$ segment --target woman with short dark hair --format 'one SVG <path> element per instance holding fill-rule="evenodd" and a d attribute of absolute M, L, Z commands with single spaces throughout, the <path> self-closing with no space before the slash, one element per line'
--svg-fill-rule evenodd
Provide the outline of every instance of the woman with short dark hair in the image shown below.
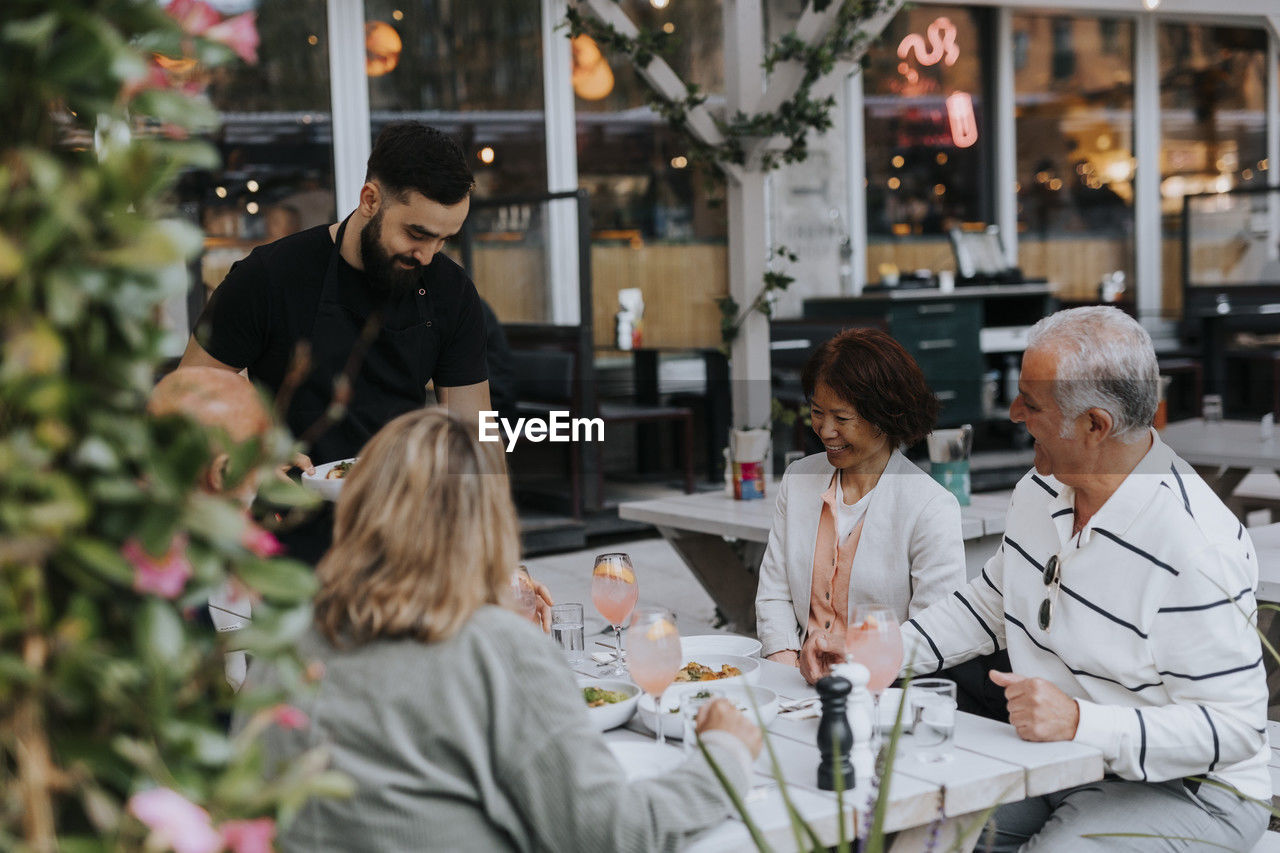
<path fill-rule="evenodd" d="M 860 328 L 843 331 L 817 348 L 802 373 L 802 384 L 810 405 L 813 428 L 825 450 L 791 464 L 781 481 L 771 533 L 761 567 L 756 601 L 758 634 L 766 656 L 775 661 L 796 664 L 811 683 L 824 674 L 832 661 L 843 657 L 845 628 L 859 606 L 885 606 L 903 621 L 965 583 L 965 565 L 959 506 L 955 497 L 904 456 L 900 450 L 921 440 L 932 430 L 940 407 L 916 362 L 896 340 L 880 330 Z"/>

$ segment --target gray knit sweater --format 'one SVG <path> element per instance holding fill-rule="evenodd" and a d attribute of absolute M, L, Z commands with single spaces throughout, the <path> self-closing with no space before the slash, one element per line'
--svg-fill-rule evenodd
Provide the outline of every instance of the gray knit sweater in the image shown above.
<path fill-rule="evenodd" d="M 296 732 L 272 726 L 266 738 L 267 766 L 323 742 L 331 745 L 332 767 L 349 775 L 358 787 L 354 798 L 311 800 L 279 838 L 284 851 L 460 851 L 464 850 L 641 851 L 678 849 L 693 834 L 729 816 L 730 801 L 699 754 L 662 778 L 628 784 L 600 734 L 592 730 L 580 692 L 555 645 L 525 620 L 493 606 L 477 612 L 454 638 L 444 642 L 382 641 L 350 649 L 336 649 L 313 631 L 300 643 L 303 659 L 323 661 L 325 674 L 317 694 L 299 704 L 310 715 L 310 727 Z M 709 744 L 716 761 L 740 791 L 748 785 L 744 763 L 730 750 Z M 250 682 L 274 682 L 274 672 L 250 670 Z"/>

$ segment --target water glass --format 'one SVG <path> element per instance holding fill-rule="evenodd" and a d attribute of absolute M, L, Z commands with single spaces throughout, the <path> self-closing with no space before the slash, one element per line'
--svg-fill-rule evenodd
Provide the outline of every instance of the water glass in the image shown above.
<path fill-rule="evenodd" d="M 690 690 L 682 694 L 679 698 L 680 703 L 679 712 L 683 725 L 683 747 L 686 754 L 697 751 L 697 735 L 696 731 L 697 717 L 702 707 L 718 698 L 720 694 L 704 688 L 696 691 Z"/>
<path fill-rule="evenodd" d="M 917 760 L 932 763 L 952 760 L 951 749 L 954 739 L 957 710 L 956 683 L 939 677 L 912 681 L 907 689 L 907 699 L 911 721 L 912 742 Z"/>
<path fill-rule="evenodd" d="M 553 606 L 551 614 L 552 635 L 570 664 L 578 664 L 585 660 L 584 611 L 583 605 L 579 603 L 569 603 Z"/>
<path fill-rule="evenodd" d="M 1203 396 L 1202 403 L 1202 417 L 1205 423 L 1209 424 L 1214 423 L 1221 422 L 1223 418 L 1223 401 L 1221 395 L 1217 394 L 1208 394 Z"/>

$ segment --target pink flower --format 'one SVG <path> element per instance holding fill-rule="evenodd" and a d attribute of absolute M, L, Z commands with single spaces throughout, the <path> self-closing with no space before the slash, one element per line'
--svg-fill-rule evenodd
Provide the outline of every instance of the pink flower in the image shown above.
<path fill-rule="evenodd" d="M 256 12 L 246 12 L 228 19 L 208 29 L 204 34 L 206 38 L 223 44 L 230 48 L 246 62 L 251 64 L 257 62 L 257 49 L 259 45 L 259 38 L 256 26 Z"/>
<path fill-rule="evenodd" d="M 309 725 L 309 718 L 307 714 L 296 707 L 280 703 L 271 710 L 271 718 L 273 722 L 285 729 L 300 729 Z"/>
<path fill-rule="evenodd" d="M 188 540 L 185 534 L 179 534 L 173 538 L 166 553 L 158 558 L 147 553 L 136 538 L 128 539 L 121 548 L 121 554 L 134 566 L 134 590 L 141 593 L 152 593 L 171 600 L 181 594 L 192 573 L 192 566 L 186 556 Z"/>
<path fill-rule="evenodd" d="M 173 790 L 165 788 L 155 788 L 132 795 L 127 804 L 128 810 L 152 831 L 147 847 L 164 850 L 171 849 L 179 853 L 219 853 L 224 847 L 223 837 L 213 829 L 209 813 Z"/>
<path fill-rule="evenodd" d="M 252 522 L 248 522 L 242 535 L 241 543 L 248 551 L 261 558 L 270 558 L 283 553 L 284 548 L 273 534 Z"/>
<path fill-rule="evenodd" d="M 271 853 L 276 829 L 274 821 L 268 817 L 262 819 L 229 821 L 222 825 L 221 830 L 223 840 L 233 853 Z"/>
<path fill-rule="evenodd" d="M 220 22 L 221 16 L 213 7 L 203 0 L 172 0 L 166 8 L 166 12 L 175 19 L 185 32 L 193 36 L 201 36 Z"/>

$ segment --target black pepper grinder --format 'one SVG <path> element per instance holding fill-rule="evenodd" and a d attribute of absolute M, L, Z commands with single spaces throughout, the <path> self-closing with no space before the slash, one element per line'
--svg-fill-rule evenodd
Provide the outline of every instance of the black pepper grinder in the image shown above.
<path fill-rule="evenodd" d="M 852 688 L 851 682 L 842 676 L 828 676 L 819 680 L 816 685 L 822 707 L 822 715 L 818 726 L 817 743 L 821 756 L 818 772 L 818 787 L 823 790 L 835 790 L 835 772 L 841 772 L 843 790 L 849 790 L 855 786 L 854 769 L 849 757 L 853 738 L 846 711 L 847 700 Z"/>

